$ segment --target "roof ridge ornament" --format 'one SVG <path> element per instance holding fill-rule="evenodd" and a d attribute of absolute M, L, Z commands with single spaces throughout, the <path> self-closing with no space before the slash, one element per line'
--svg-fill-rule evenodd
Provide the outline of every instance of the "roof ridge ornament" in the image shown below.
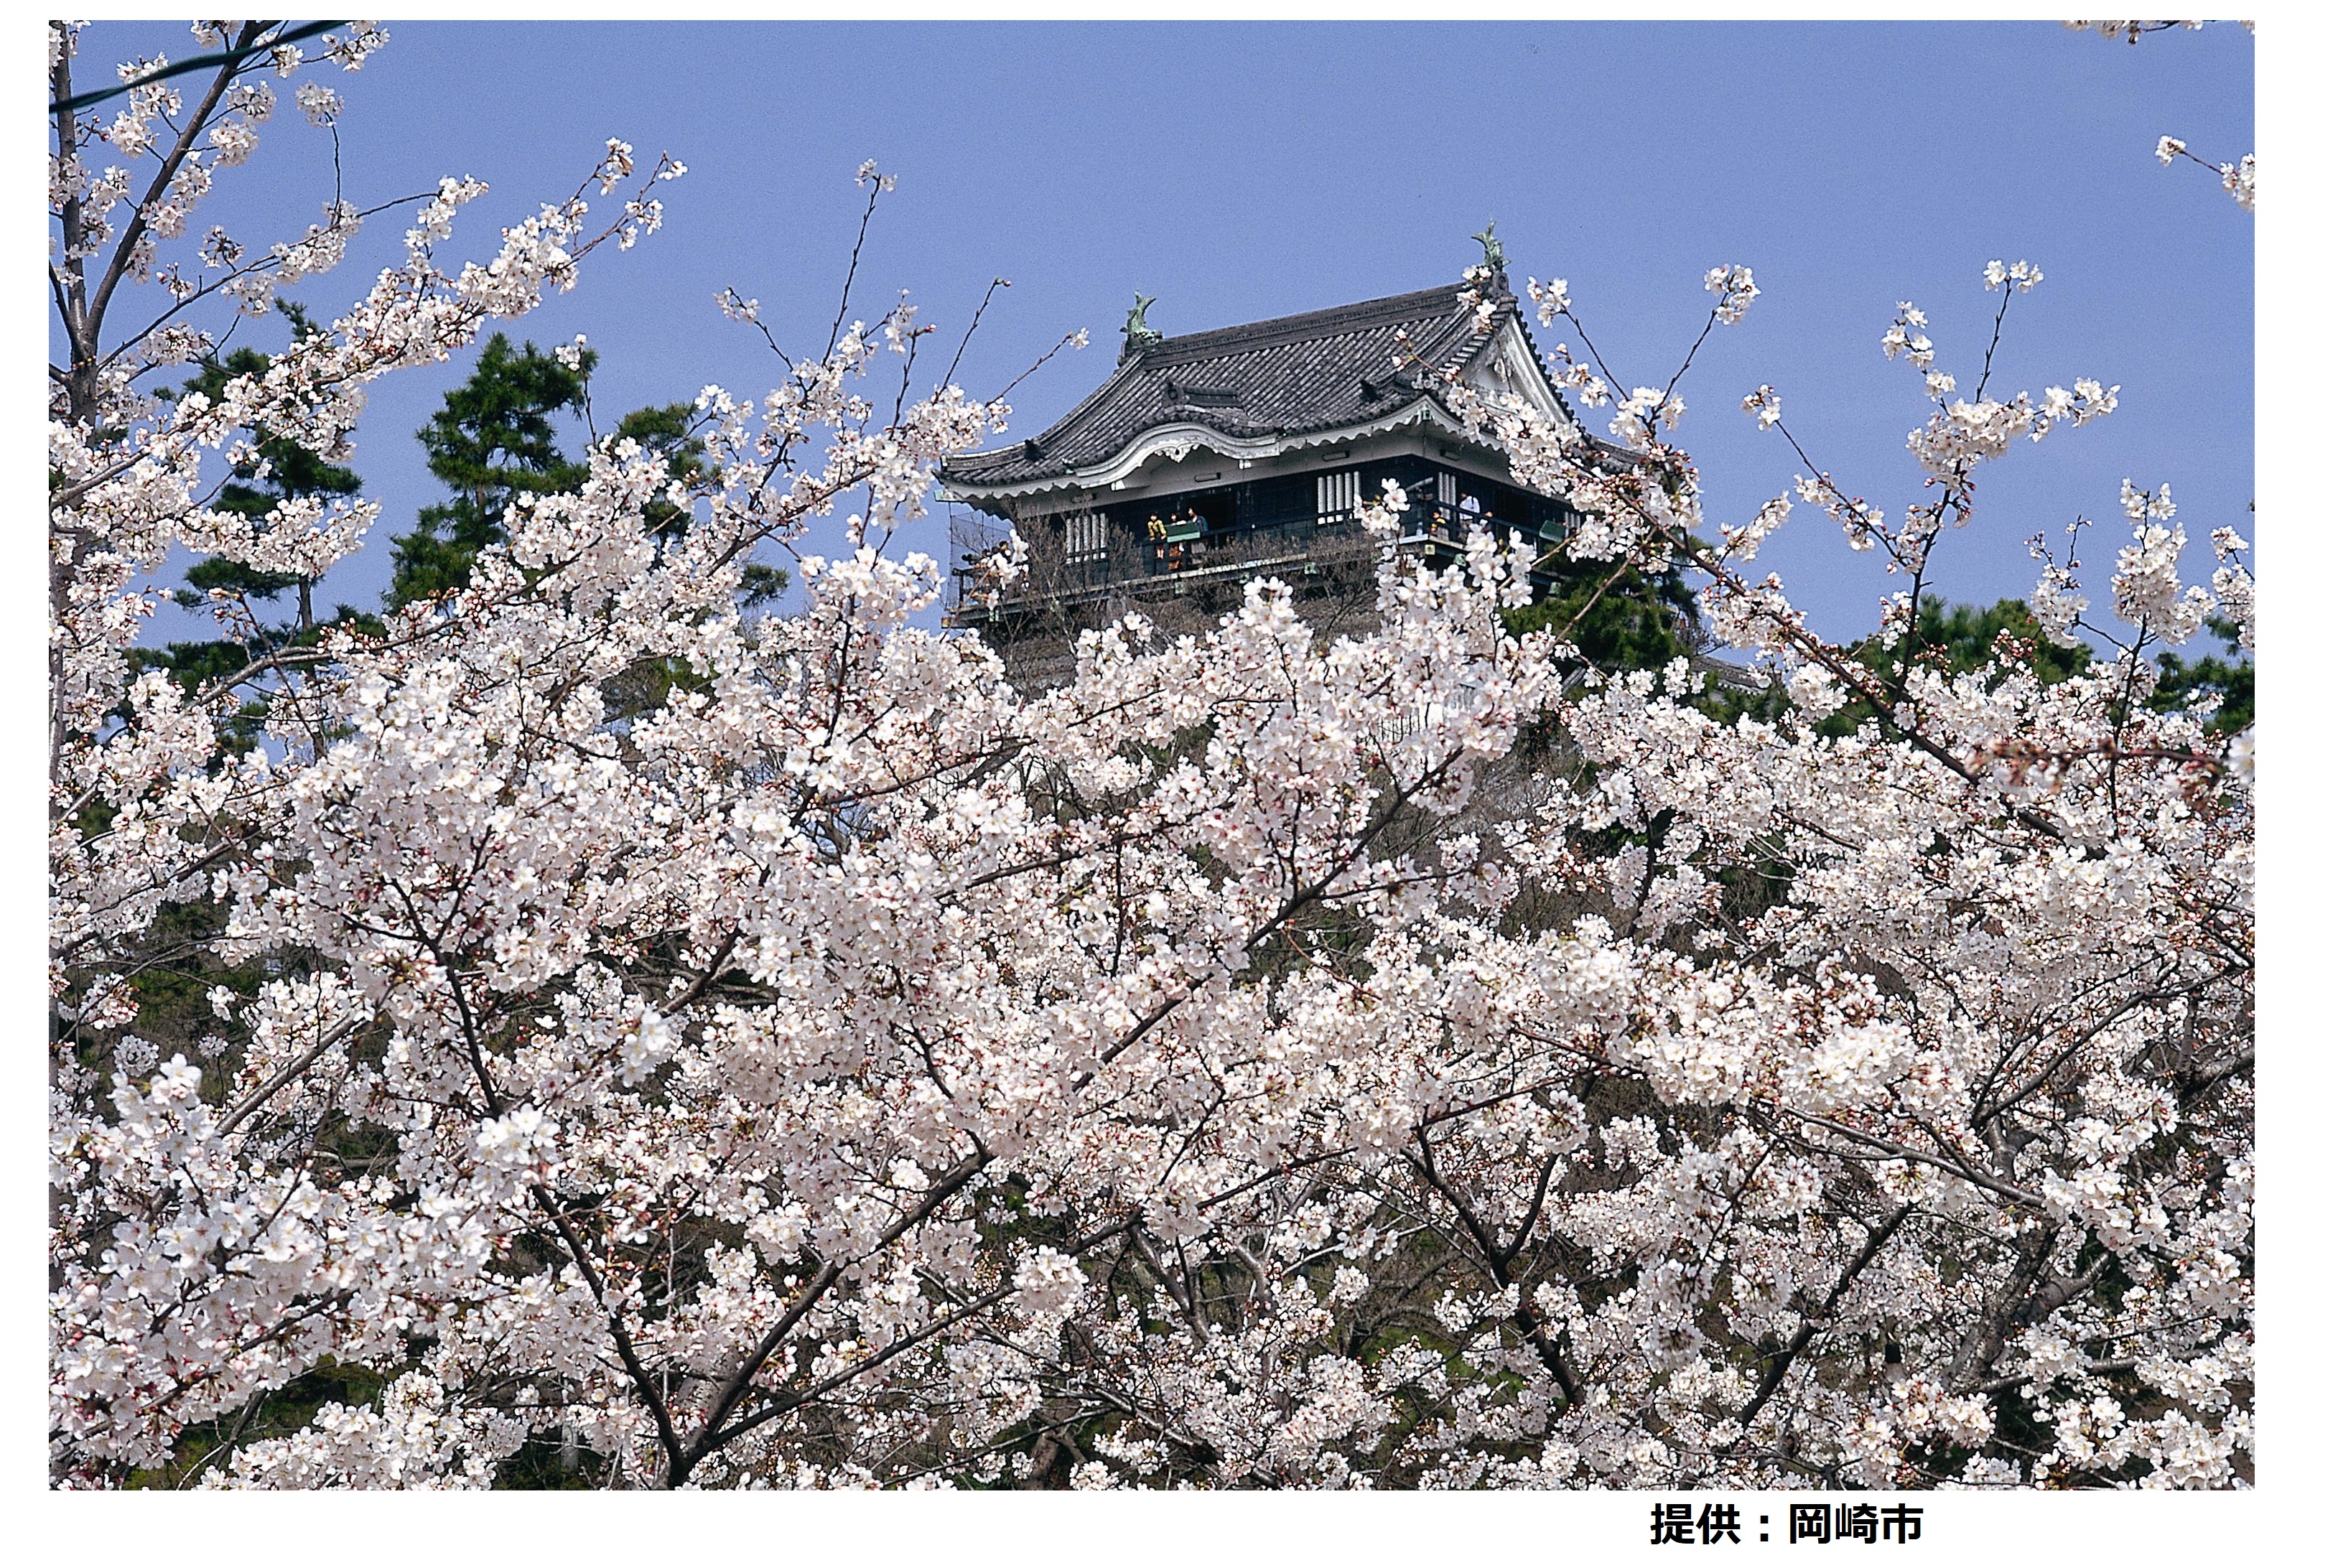
<path fill-rule="evenodd" d="M 1124 346 L 1121 358 L 1124 361 L 1164 341 L 1163 334 L 1147 324 L 1145 318 L 1146 309 L 1158 298 L 1145 296 L 1139 290 L 1134 292 L 1135 306 L 1128 312 L 1124 327 Z"/>
<path fill-rule="evenodd" d="M 1482 267 L 1498 282 L 1507 285 L 1506 270 L 1506 257 L 1501 242 L 1495 235 L 1495 220 L 1490 216 L 1484 230 L 1469 236 L 1480 243 L 1483 250 Z"/>

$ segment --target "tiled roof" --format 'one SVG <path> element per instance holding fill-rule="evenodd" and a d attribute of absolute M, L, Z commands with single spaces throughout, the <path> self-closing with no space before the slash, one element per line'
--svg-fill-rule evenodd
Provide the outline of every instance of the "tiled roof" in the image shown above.
<path fill-rule="evenodd" d="M 1467 360 L 1491 334 L 1459 299 L 1464 285 L 1458 283 L 1297 315 L 1164 338 L 1125 358 L 1108 380 L 1043 435 L 1014 446 L 952 459 L 943 470 L 946 482 L 987 487 L 1046 482 L 1110 460 L 1145 431 L 1172 424 L 1197 425 L 1235 439 L 1276 438 L 1361 424 L 1397 410 L 1433 389 L 1439 372 Z M 1498 296 L 1497 322 L 1517 307 L 1506 292 Z"/>

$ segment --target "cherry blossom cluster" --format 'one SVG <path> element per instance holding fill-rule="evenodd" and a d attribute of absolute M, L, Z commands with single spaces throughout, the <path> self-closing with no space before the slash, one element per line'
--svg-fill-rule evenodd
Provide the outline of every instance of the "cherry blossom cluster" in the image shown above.
<path fill-rule="evenodd" d="M 2178 156 L 2209 169 L 2219 176 L 2223 187 L 2244 211 L 2254 212 L 2255 197 L 2255 169 L 2254 153 L 2245 154 L 2238 164 L 2229 163 L 2211 164 L 2190 152 L 2186 142 L 2171 135 L 2162 135 L 2156 147 L 2155 155 L 2163 166 L 2170 165 Z"/>

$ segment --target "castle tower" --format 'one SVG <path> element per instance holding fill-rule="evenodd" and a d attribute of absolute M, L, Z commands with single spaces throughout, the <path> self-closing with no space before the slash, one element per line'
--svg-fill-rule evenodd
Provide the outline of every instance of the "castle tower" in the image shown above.
<path fill-rule="evenodd" d="M 1391 478 L 1409 492 L 1402 548 L 1437 559 L 1452 554 L 1474 522 L 1539 540 L 1553 559 L 1575 516 L 1563 504 L 1515 485 L 1507 456 L 1468 429 L 1450 404 L 1456 380 L 1490 396 L 1515 391 L 1552 421 L 1576 423 L 1544 369 L 1488 236 L 1488 263 L 1458 284 L 1213 330 L 1165 338 L 1144 323 L 1145 298 L 1130 312 L 1121 358 L 1110 378 L 1037 437 L 951 460 L 941 472 L 941 495 L 1018 530 L 1028 550 L 1029 573 L 995 604 L 961 592 L 951 605 L 950 624 L 977 629 L 1006 655 L 1017 679 L 1048 685 L 1068 674 L 1072 637 L 1136 607 L 1172 632 L 1204 624 L 1239 601 L 1245 582 L 1271 574 L 1290 584 L 1320 630 L 1372 608 L 1374 551 L 1358 512 Z M 982 548 L 980 529 L 959 531 L 960 557 Z"/>

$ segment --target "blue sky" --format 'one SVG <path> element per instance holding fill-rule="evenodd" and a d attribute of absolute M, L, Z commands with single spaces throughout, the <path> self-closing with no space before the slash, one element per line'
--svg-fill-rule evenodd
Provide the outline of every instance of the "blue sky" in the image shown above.
<path fill-rule="evenodd" d="M 995 391 L 1071 328 L 1088 327 L 1096 346 L 1059 358 L 1017 390 L 1014 436 L 1035 435 L 1108 373 L 1132 289 L 1159 297 L 1151 321 L 1174 334 L 1456 280 L 1488 216 L 1498 218 L 1516 279 L 1564 276 L 1606 358 L 1625 379 L 1661 385 L 1703 322 L 1706 268 L 1747 264 L 1763 290 L 1743 326 L 1715 332 L 1683 387 L 1713 522 L 1741 522 L 1791 480 L 1793 453 L 1737 410 L 1754 384 L 1776 386 L 1797 436 L 1842 483 L 1895 513 L 1921 491 L 1904 438 L 1925 414 L 1918 377 L 1877 346 L 1901 299 L 1927 309 L 1942 365 L 1969 387 L 1989 330 L 1983 262 L 2029 259 L 2047 281 L 2016 301 L 1995 387 L 2038 388 L 2087 375 L 2122 387 L 2112 417 L 2017 451 L 1986 475 L 1979 520 L 1943 554 L 1941 586 L 1961 600 L 2024 593 L 2035 576 L 2020 540 L 2088 515 L 2088 576 L 2098 585 L 2119 541 L 2118 481 L 2173 485 L 2204 578 L 2210 526 L 2253 527 L 2254 225 L 2198 167 L 2161 168 L 2151 148 L 2167 132 L 2215 162 L 2253 149 L 2253 39 L 2231 25 L 2118 44 L 2048 22 L 1932 24 L 389 24 L 390 45 L 340 87 L 349 195 L 361 205 L 466 173 L 489 181 L 448 253 L 486 254 L 499 227 L 573 190 L 608 135 L 684 160 L 690 176 L 666 187 L 667 229 L 629 253 L 596 253 L 580 287 L 516 326 L 542 345 L 586 332 L 601 352 L 596 412 L 688 397 L 709 381 L 757 396 L 779 370 L 758 336 L 719 317 L 711 296 L 725 285 L 756 298 L 782 347 L 818 349 L 833 313 L 861 201 L 851 173 L 868 157 L 900 181 L 877 213 L 854 303 L 871 318 L 905 288 L 951 344 L 992 276 L 1011 278 L 959 372 L 970 393 Z M 413 437 L 467 362 L 378 383 L 355 463 L 386 508 L 376 545 L 329 578 L 323 600 L 371 604 L 386 578 L 385 541 L 437 493 Z M 206 217 L 250 241 L 298 232 L 331 192 L 329 145 L 286 101 L 253 163 L 224 175 Z M 1763 553 L 1828 635 L 1859 635 L 1892 583 L 1812 508 Z M 384 214 L 339 270 L 296 290 L 319 315 L 335 314 L 396 251 L 402 224 Z M 183 25 L 99 23 L 84 42 L 84 74 L 134 53 L 193 53 Z M 909 544 L 942 553 L 938 515 Z"/>

